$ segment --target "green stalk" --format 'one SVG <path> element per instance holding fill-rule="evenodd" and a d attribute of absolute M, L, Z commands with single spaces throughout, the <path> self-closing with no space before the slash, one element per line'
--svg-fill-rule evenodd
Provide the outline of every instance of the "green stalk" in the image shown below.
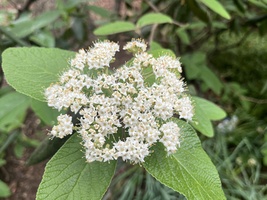
<path fill-rule="evenodd" d="M 5 152 L 5 150 L 16 138 L 20 133 L 18 130 L 16 130 L 10 134 L 4 143 L 0 148 L 0 155 L 4 150 Z"/>

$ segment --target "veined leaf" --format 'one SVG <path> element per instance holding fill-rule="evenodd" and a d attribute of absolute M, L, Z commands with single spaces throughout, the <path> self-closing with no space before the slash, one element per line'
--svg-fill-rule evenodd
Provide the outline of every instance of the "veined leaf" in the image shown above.
<path fill-rule="evenodd" d="M 212 10 L 223 17 L 229 20 L 231 18 L 229 14 L 220 3 L 219 1 L 215 0 L 198 0 L 200 1 Z"/>
<path fill-rule="evenodd" d="M 100 200 L 105 193 L 110 183 L 114 173 L 116 166 L 115 160 L 109 163 L 105 162 L 100 162 L 86 163 L 83 152 L 81 150 L 81 140 L 75 133 L 59 150 L 54 156 L 47 164 L 42 181 L 38 189 L 37 196 L 36 200 L 51 199 L 66 200 L 81 199 Z"/>
<path fill-rule="evenodd" d="M 97 35 L 109 35 L 124 32 L 130 31 L 134 31 L 135 29 L 135 25 L 133 23 L 129 22 L 120 21 L 116 21 L 116 22 L 109 23 L 97 28 L 97 29 L 94 30 L 94 34 Z"/>
<path fill-rule="evenodd" d="M 181 193 L 189 200 L 225 200 L 225 198 L 218 173 L 215 167 L 208 156 L 202 148 L 199 140 L 193 128 L 187 123 L 176 119 L 172 120 L 177 123 L 181 130 L 181 146 L 176 153 L 170 156 L 167 156 L 162 144 L 155 145 L 153 149 L 155 153 L 145 159 L 144 167 L 149 173 L 159 181 L 172 189 Z"/>
<path fill-rule="evenodd" d="M 172 19 L 168 16 L 161 13 L 148 13 L 150 14 L 146 14 L 141 17 L 137 22 L 137 24 L 136 24 L 138 28 L 139 28 L 149 25 L 154 24 L 171 23 L 172 23 Z"/>
<path fill-rule="evenodd" d="M 75 55 L 74 52 L 62 50 L 54 48 L 41 48 L 33 47 L 29 48 L 23 47 L 25 48 L 10 48 L 4 51 L 2 55 L 3 61 L 3 67 L 4 73 L 8 83 L 13 87 L 19 92 L 41 101 L 45 101 L 44 94 L 44 89 L 48 87 L 52 83 L 57 82 L 59 78 L 59 73 L 63 71 L 68 68 L 68 60 Z"/>

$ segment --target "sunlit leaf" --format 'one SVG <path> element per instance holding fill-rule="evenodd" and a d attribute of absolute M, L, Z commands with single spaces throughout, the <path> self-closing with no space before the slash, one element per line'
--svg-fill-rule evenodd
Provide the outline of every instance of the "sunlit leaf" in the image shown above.
<path fill-rule="evenodd" d="M 146 14 L 141 17 L 137 22 L 137 24 L 136 24 L 138 28 L 139 28 L 149 25 L 154 24 L 171 23 L 172 23 L 172 19 L 168 16 L 164 14 L 160 13 L 148 13 L 150 14 Z"/>
<path fill-rule="evenodd" d="M 4 51 L 2 55 L 3 63 L 3 68 L 5 76 L 9 84 L 13 87 L 19 92 L 34 98 L 40 101 L 45 101 L 44 94 L 44 90 L 52 83 L 57 82 L 59 77 L 59 73 L 63 71 L 68 68 L 68 63 L 71 57 L 75 56 L 74 52 L 62 50 L 54 48 L 41 48 L 33 47 L 29 48 L 23 47 L 25 48 L 10 48 Z"/>
<path fill-rule="evenodd" d="M 87 163 L 84 157 L 84 154 L 81 150 L 81 138 L 75 134 L 65 143 L 55 155 L 47 164 L 43 178 L 41 183 L 38 189 L 37 196 L 37 200 L 50 199 L 66 200 L 81 199 L 100 200 L 105 193 L 110 183 L 114 173 L 116 165 L 116 161 L 108 162 L 99 162 Z"/>
<path fill-rule="evenodd" d="M 202 98 L 196 97 L 192 97 L 195 104 L 197 104 L 203 111 L 207 117 L 208 119 L 213 120 L 220 120 L 226 117 L 226 112 L 218 106 L 212 102 Z"/>
<path fill-rule="evenodd" d="M 200 1 L 212 10 L 223 17 L 229 20 L 231 18 L 229 14 L 225 9 L 220 3 L 219 1 L 215 0 L 198 0 Z"/>
<path fill-rule="evenodd" d="M 202 148 L 199 140 L 193 128 L 188 123 L 175 119 L 173 119 L 181 129 L 181 146 L 176 153 L 170 156 L 167 156 L 162 144 L 158 144 L 153 147 L 153 154 L 145 159 L 144 167 L 152 176 L 165 185 L 182 194 L 189 200 L 224 200 L 226 199 L 223 192 L 219 176 L 215 166 L 213 164 L 208 156 Z"/>
<path fill-rule="evenodd" d="M 116 22 L 109 23 L 97 28 L 97 29 L 94 30 L 94 34 L 97 35 L 109 35 L 119 33 L 131 31 L 134 31 L 135 29 L 135 25 L 133 23 L 129 22 L 120 21 L 116 21 Z"/>

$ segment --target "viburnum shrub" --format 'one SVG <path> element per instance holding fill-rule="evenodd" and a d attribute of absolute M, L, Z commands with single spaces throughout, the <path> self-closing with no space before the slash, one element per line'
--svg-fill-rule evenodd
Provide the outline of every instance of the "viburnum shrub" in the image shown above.
<path fill-rule="evenodd" d="M 87 50 L 80 50 L 70 62 L 70 68 L 59 76 L 59 82 L 53 84 L 44 91 L 49 105 L 59 110 L 70 108 L 70 112 L 74 113 L 79 122 L 75 127 L 72 122 L 74 119 L 68 114 L 58 115 L 58 125 L 54 126 L 50 134 L 52 136 L 62 138 L 67 135 L 72 134 L 74 129 L 83 140 L 82 144 L 85 149 L 85 157 L 87 162 L 116 160 L 121 157 L 125 161 L 129 161 L 133 163 L 144 162 L 144 158 L 150 154 L 150 147 L 159 141 L 163 144 L 168 154 L 175 153 L 180 144 L 180 129 L 177 124 L 171 121 L 171 117 L 175 115 L 187 120 L 192 120 L 193 114 L 193 107 L 190 99 L 185 92 L 185 84 L 181 78 L 182 69 L 179 60 L 170 56 L 166 55 L 155 58 L 146 52 L 146 44 L 140 40 L 133 40 L 125 45 L 123 49 L 133 53 L 133 58 L 131 62 L 118 69 L 113 73 L 109 72 L 110 63 L 114 60 L 114 55 L 120 49 L 117 43 L 106 41 L 95 43 L 92 47 Z"/>
<path fill-rule="evenodd" d="M 116 168 L 117 160 L 127 162 L 133 165 L 138 164 L 159 181 L 174 190 L 184 195 L 187 199 L 216 200 L 225 199 L 218 174 L 215 167 L 203 149 L 195 131 L 190 124 L 203 133 L 213 134 L 210 120 L 217 120 L 225 117 L 225 113 L 218 106 L 198 97 L 191 97 L 188 93 L 184 79 L 181 75 L 182 69 L 180 61 L 169 51 L 161 49 L 147 51 L 147 45 L 143 40 L 134 39 L 121 48 L 134 56 L 122 66 L 113 70 L 109 67 L 115 59 L 115 55 L 120 49 L 119 44 L 109 41 L 98 41 L 86 50 L 82 49 L 77 53 L 57 49 L 39 48 L 35 47 L 27 48 L 10 48 L 3 53 L 3 68 L 7 80 L 17 91 L 32 97 L 32 108 L 41 119 L 48 124 L 53 124 L 52 130 L 48 133 L 51 141 L 70 137 L 65 143 L 55 154 L 47 164 L 43 177 L 37 193 L 37 199 L 102 199 L 109 186 Z M 53 147 L 44 145 L 39 148 L 41 154 Z M 55 115 L 57 123 L 52 123 Z"/>

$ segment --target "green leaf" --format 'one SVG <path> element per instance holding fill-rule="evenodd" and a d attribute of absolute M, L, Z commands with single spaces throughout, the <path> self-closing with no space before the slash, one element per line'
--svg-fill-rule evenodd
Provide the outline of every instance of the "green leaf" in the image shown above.
<path fill-rule="evenodd" d="M 201 20 L 206 23 L 208 23 L 210 20 L 208 15 L 207 14 L 195 0 L 187 0 L 186 3 L 187 3 L 194 14 L 195 15 Z"/>
<path fill-rule="evenodd" d="M 114 173 L 116 165 L 115 161 L 108 163 L 104 162 L 100 162 L 86 163 L 84 158 L 84 154 L 81 150 L 81 139 L 75 134 L 68 140 L 48 163 L 46 167 L 44 175 L 41 183 L 38 189 L 37 196 L 37 200 L 50 199 L 66 200 L 81 199 L 100 200 L 105 193 L 110 183 Z"/>
<path fill-rule="evenodd" d="M 2 198 L 10 196 L 11 194 L 10 190 L 7 184 L 0 180 L 0 197 L 4 197 Z"/>
<path fill-rule="evenodd" d="M 55 138 L 52 141 L 49 136 L 45 138 L 34 151 L 31 155 L 29 159 L 27 161 L 27 165 L 33 165 L 41 162 L 47 159 L 52 157 L 60 148 L 67 140 L 70 136 L 64 137 L 63 139 Z"/>
<path fill-rule="evenodd" d="M 63 8 L 66 10 L 71 9 L 78 6 L 78 5 L 82 3 L 86 3 L 89 1 L 87 0 L 66 0 L 64 1 L 57 1 L 61 3 L 62 3 Z"/>
<path fill-rule="evenodd" d="M 226 113 L 219 107 L 213 103 L 204 99 L 197 97 L 192 97 L 195 107 L 195 113 L 192 121 L 191 124 L 194 128 L 203 134 L 209 137 L 212 137 L 214 134 L 214 132 L 211 121 L 209 120 L 218 120 L 222 119 L 226 117 Z"/>
<path fill-rule="evenodd" d="M 148 172 L 159 181 L 169 187 L 178 192 L 183 194 L 188 200 L 224 200 L 226 199 L 224 195 L 218 173 L 215 167 L 208 156 L 202 148 L 199 140 L 195 132 L 191 126 L 185 122 L 175 119 L 172 120 L 179 125 L 181 132 L 181 146 L 176 153 L 168 157 L 167 156 L 162 144 L 155 145 L 153 149 L 155 153 L 147 157 L 143 165 Z"/>
<path fill-rule="evenodd" d="M 86 33 L 83 20 L 81 17 L 73 17 L 73 23 L 71 28 L 73 32 L 73 37 L 75 37 L 78 41 L 82 41 L 85 37 L 85 31 Z"/>
<path fill-rule="evenodd" d="M 68 60 L 75 55 L 74 52 L 67 51 L 54 48 L 41 48 L 33 47 L 29 48 L 23 47 L 25 48 L 10 48 L 4 51 L 2 55 L 3 63 L 3 68 L 5 76 L 9 84 L 13 87 L 19 92 L 41 101 L 45 101 L 44 94 L 44 89 L 48 87 L 52 83 L 57 82 L 60 71 L 61 72 L 68 67 Z"/>
<path fill-rule="evenodd" d="M 218 95 L 220 95 L 221 91 L 223 88 L 223 86 L 221 82 L 217 76 L 216 76 L 214 72 L 210 70 L 207 66 L 203 65 L 202 67 L 201 65 L 201 70 L 200 77 L 207 85 L 212 91 Z"/>
<path fill-rule="evenodd" d="M 267 9 L 267 5 L 263 2 L 258 0 L 249 0 L 247 1 L 261 8 L 266 9 Z"/>
<path fill-rule="evenodd" d="M 151 66 L 147 67 L 146 67 L 142 69 L 142 75 L 144 78 L 144 83 L 150 87 L 151 86 L 155 83 L 156 79 L 156 77 L 154 73 L 153 74 L 153 70 Z"/>
<path fill-rule="evenodd" d="M 0 97 L 4 96 L 4 95 L 9 93 L 10 92 L 14 92 L 15 91 L 11 86 L 7 85 L 5 86 L 3 86 L 0 90 Z"/>
<path fill-rule="evenodd" d="M 220 120 L 226 117 L 226 115 L 225 111 L 215 104 L 214 103 L 202 98 L 196 97 L 192 97 L 195 104 L 197 104 L 203 111 L 207 117 L 208 119 L 213 120 Z"/>
<path fill-rule="evenodd" d="M 16 157 L 18 158 L 22 158 L 25 148 L 25 146 L 24 145 L 20 143 L 16 143 L 16 144 L 14 148 L 14 152 Z"/>
<path fill-rule="evenodd" d="M 184 44 L 189 45 L 190 43 L 190 39 L 186 31 L 186 28 L 178 28 L 176 31 L 177 34 L 181 40 Z"/>
<path fill-rule="evenodd" d="M 61 115 L 59 114 L 61 113 L 54 109 L 53 109 L 46 104 L 48 103 L 32 99 L 31 106 L 36 115 L 47 125 L 51 125 L 49 126 L 55 125 L 55 124 L 57 120 L 57 116 Z"/>
<path fill-rule="evenodd" d="M 192 122 L 189 123 L 193 126 L 193 127 L 204 135 L 209 137 L 213 137 L 214 136 L 214 132 L 212 124 L 210 120 L 206 115 L 205 111 L 203 111 L 200 105 L 195 102 L 194 109 L 195 112 L 194 115 Z"/>
<path fill-rule="evenodd" d="M 206 55 L 202 52 L 195 52 L 195 53 L 183 55 L 181 59 L 182 63 L 186 66 L 184 68 L 186 73 L 186 77 L 190 80 L 195 79 L 199 79 L 203 81 L 212 91 L 218 95 L 220 94 L 223 87 L 222 83 L 221 82 L 218 77 L 214 74 L 214 72 L 209 69 L 206 65 Z"/>
<path fill-rule="evenodd" d="M 6 160 L 5 160 L 1 158 L 0 159 L 0 167 L 1 167 L 6 164 Z"/>
<path fill-rule="evenodd" d="M 97 35 L 109 35 L 119 33 L 131 31 L 134 31 L 135 29 L 135 25 L 133 23 L 129 22 L 120 21 L 116 21 L 116 22 L 109 23 L 102 26 L 94 30 L 94 34 Z"/>
<path fill-rule="evenodd" d="M 158 58 L 158 57 L 166 55 L 170 56 L 174 58 L 176 58 L 176 56 L 174 52 L 172 50 L 168 49 L 160 48 L 155 49 L 157 50 L 149 50 L 148 53 L 153 55 L 154 58 Z"/>
<path fill-rule="evenodd" d="M 55 39 L 51 32 L 49 31 L 42 31 L 40 32 L 35 34 L 30 37 L 30 40 L 41 46 L 46 47 L 48 47 L 53 48 L 55 45 Z"/>
<path fill-rule="evenodd" d="M 114 14 L 108 10 L 105 9 L 101 7 L 92 5 L 90 5 L 89 4 L 88 9 L 101 16 L 101 17 L 108 18 L 112 16 L 110 15 Z"/>
<path fill-rule="evenodd" d="M 30 99 L 26 96 L 16 92 L 10 92 L 0 98 L 0 129 L 4 131 L 8 132 L 16 128 L 20 127 L 25 117 L 27 108 L 30 106 Z"/>
<path fill-rule="evenodd" d="M 18 37 L 20 38 L 25 37 L 29 35 L 35 31 L 39 29 L 49 25 L 53 22 L 60 16 L 60 12 L 57 10 L 53 10 L 55 11 L 49 11 L 42 14 L 38 16 L 34 19 L 30 19 L 26 21 L 23 21 L 14 25 L 10 30 L 13 33 Z"/>
<path fill-rule="evenodd" d="M 149 50 L 152 51 L 160 49 L 163 49 L 163 47 L 158 43 L 154 41 L 153 40 L 150 44 L 150 46 Z"/>
<path fill-rule="evenodd" d="M 138 20 L 136 24 L 138 28 L 139 28 L 149 25 L 154 24 L 171 23 L 172 23 L 172 19 L 168 16 L 161 13 L 149 13 L 144 15 Z"/>
<path fill-rule="evenodd" d="M 219 1 L 215 0 L 198 0 L 200 1 L 212 10 L 223 17 L 229 20 L 231 18 L 229 14 L 220 3 Z"/>
<path fill-rule="evenodd" d="M 181 58 L 181 61 L 184 66 L 186 77 L 190 80 L 199 78 L 199 75 L 201 72 L 200 66 L 204 64 L 203 63 L 207 62 L 206 61 L 206 57 L 204 53 L 202 52 L 195 52 L 195 53 L 183 55 Z"/>
<path fill-rule="evenodd" d="M 10 144 L 17 140 L 17 139 L 21 133 L 20 134 L 19 129 L 17 129 L 11 132 L 12 133 L 1 134 L 0 136 L 6 135 L 8 137 L 4 137 L 4 140 L 2 136 L 1 139 L 0 154 L 0 155 L 8 148 Z"/>

